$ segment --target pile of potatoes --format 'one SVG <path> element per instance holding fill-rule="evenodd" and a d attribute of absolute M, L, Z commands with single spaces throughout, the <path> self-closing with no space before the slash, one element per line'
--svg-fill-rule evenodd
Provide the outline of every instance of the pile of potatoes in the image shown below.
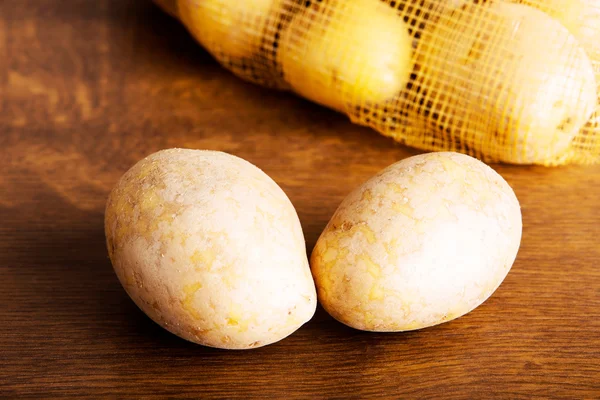
<path fill-rule="evenodd" d="M 333 215 L 314 247 L 309 264 L 302 228 L 294 207 L 281 188 L 259 168 L 240 158 L 222 152 L 168 148 L 144 158 L 123 175 L 110 194 L 105 211 L 105 229 L 108 252 L 118 279 L 131 298 L 149 317 L 169 331 L 196 344 L 227 349 L 251 349 L 274 343 L 290 335 L 313 317 L 318 299 L 327 312 L 343 323 L 360 330 L 386 332 L 408 331 L 433 326 L 462 316 L 479 306 L 497 289 L 513 265 L 520 245 L 522 225 L 519 203 L 509 184 L 489 166 L 465 154 L 447 152 L 429 153 L 407 158 L 386 168 L 349 194 Z"/>
<path fill-rule="evenodd" d="M 589 122 L 598 108 L 598 85 L 600 74 L 600 4 L 595 0 L 352 0 L 254 0 L 242 1 L 220 0 L 156 0 L 167 12 L 178 17 L 198 41 L 225 66 L 241 77 L 263 85 L 290 90 L 310 100 L 348 115 L 353 122 L 369 126 L 404 143 L 431 150 L 455 150 L 493 161 L 521 164 L 556 164 L 581 161 L 582 143 L 587 143 L 587 148 L 600 153 L 600 131 Z"/>

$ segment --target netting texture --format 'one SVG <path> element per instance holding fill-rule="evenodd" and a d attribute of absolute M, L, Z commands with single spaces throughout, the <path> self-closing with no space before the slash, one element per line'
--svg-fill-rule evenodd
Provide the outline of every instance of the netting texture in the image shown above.
<path fill-rule="evenodd" d="M 600 0 L 406 0 L 402 1 L 382 0 L 156 0 L 167 12 L 177 16 L 199 43 L 225 67 L 241 78 L 268 87 L 292 91 L 310 100 L 345 114 L 355 123 L 367 126 L 404 144 L 426 150 L 464 152 L 488 162 L 549 165 L 598 163 L 600 159 Z"/>

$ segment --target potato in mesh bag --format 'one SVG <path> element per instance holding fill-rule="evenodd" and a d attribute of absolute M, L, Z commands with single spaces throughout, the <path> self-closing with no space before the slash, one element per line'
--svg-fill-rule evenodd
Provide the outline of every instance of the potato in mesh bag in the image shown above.
<path fill-rule="evenodd" d="M 600 104 L 598 104 L 594 113 L 591 118 L 578 135 L 574 138 L 573 143 L 569 151 L 565 154 L 564 159 L 559 161 L 558 164 L 565 164 L 570 162 L 574 162 L 578 164 L 595 164 L 599 162 L 600 148 Z"/>
<path fill-rule="evenodd" d="M 353 105 L 365 103 L 374 104 L 381 103 L 399 94 L 407 82 L 412 66 L 412 40 L 405 24 L 392 8 L 378 0 L 324 0 L 320 2 L 313 2 L 297 13 L 282 34 L 279 44 L 278 60 L 283 69 L 284 78 L 297 93 L 315 102 L 343 112 Z"/>
<path fill-rule="evenodd" d="M 597 80 L 600 75 L 600 0 L 515 0 L 518 2 L 529 5 L 545 12 L 559 21 L 572 33 L 586 51 L 594 64 L 596 68 Z"/>
<path fill-rule="evenodd" d="M 523 4 L 539 9 L 561 22 L 575 37 L 586 51 L 594 66 L 597 80 L 600 75 L 600 0 L 507 0 L 514 3 Z M 433 4 L 438 5 L 437 9 L 455 9 L 469 4 L 491 2 L 490 0 L 430 0 Z"/>
<path fill-rule="evenodd" d="M 345 113 L 353 122 L 368 126 L 403 143 L 424 149 L 461 151 L 491 161 L 518 163 L 556 164 L 572 162 L 587 163 L 600 161 L 600 127 L 589 120 L 598 103 L 597 82 L 592 69 L 600 65 L 596 47 L 600 41 L 584 41 L 600 30 L 591 11 L 598 10 L 593 0 L 514 0 L 503 1 L 461 0 L 312 0 L 252 0 L 240 2 L 229 0 L 170 0 L 178 2 L 179 17 L 196 38 L 220 63 L 240 77 L 265 86 L 292 89 L 305 98 Z M 546 12 L 522 4 L 527 2 Z"/>
<path fill-rule="evenodd" d="M 222 64 L 237 75 L 253 82 L 272 87 L 284 87 L 282 80 L 278 77 L 275 62 L 274 48 L 279 32 L 285 21 L 290 19 L 298 4 L 296 0 L 246 0 L 242 1 L 226 0 L 178 0 L 178 10 L 180 19 L 197 41 Z"/>
<path fill-rule="evenodd" d="M 423 98 L 419 102 L 436 111 L 453 137 L 489 159 L 517 163 L 553 164 L 568 149 L 573 139 L 590 118 L 597 104 L 596 85 L 592 63 L 578 42 L 561 23 L 538 10 L 525 5 L 497 2 L 490 5 L 473 4 L 453 11 L 441 17 L 435 28 L 423 36 L 417 52 L 420 69 L 418 75 Z M 415 112 L 416 124 L 419 118 Z"/>
<path fill-rule="evenodd" d="M 261 45 L 266 25 L 270 23 L 273 16 L 281 6 L 284 0 L 258 0 L 242 1 L 220 0 L 179 0 L 178 3 L 182 21 L 188 28 L 197 40 L 210 51 L 225 53 L 231 58 L 241 58 L 251 56 Z"/>

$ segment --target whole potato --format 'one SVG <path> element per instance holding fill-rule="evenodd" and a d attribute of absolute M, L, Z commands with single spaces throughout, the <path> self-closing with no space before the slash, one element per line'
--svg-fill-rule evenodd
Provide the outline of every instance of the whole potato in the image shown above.
<path fill-rule="evenodd" d="M 200 43 L 210 52 L 221 58 L 225 56 L 230 59 L 249 58 L 258 51 L 264 41 L 270 46 L 274 42 L 277 29 L 278 15 L 287 3 L 293 4 L 293 0 L 245 0 L 241 1 L 229 0 L 178 0 L 178 6 L 180 19 L 196 39 Z"/>
<path fill-rule="evenodd" d="M 369 331 L 407 331 L 431 326 L 462 316 L 482 303 L 497 289 L 514 263 L 520 243 L 522 226 L 519 202 L 509 185 L 492 169 L 474 158 L 458 153 L 441 152 L 414 156 L 394 164 L 380 172 L 345 198 L 319 238 L 311 257 L 311 266 L 321 304 L 334 318 L 354 328 Z"/>
<path fill-rule="evenodd" d="M 407 27 L 394 9 L 378 0 L 322 0 L 298 12 L 282 35 L 279 46 L 278 61 L 282 65 L 284 78 L 297 93 L 308 99 L 344 113 L 352 105 L 367 103 L 375 104 L 383 102 L 398 94 L 407 83 L 412 65 L 412 41 Z"/>
<path fill-rule="evenodd" d="M 584 49 L 561 23 L 540 11 L 526 5 L 497 2 L 490 5 L 474 4 L 452 12 L 439 20 L 436 29 L 424 35 L 417 51 L 420 68 L 418 78 L 422 88 L 420 103 L 431 108 L 431 113 L 439 115 L 438 122 L 443 128 L 451 131 L 455 137 L 494 159 L 514 163 L 551 163 L 567 151 L 573 139 L 589 119 L 597 103 L 596 83 L 592 64 Z"/>
<path fill-rule="evenodd" d="M 281 188 L 257 167 L 235 156 L 213 151 L 171 149 L 155 153 L 137 163 L 120 180 L 111 193 L 106 207 L 105 228 L 108 250 L 117 276 L 130 297 L 152 319 L 166 329 L 183 338 L 207 346 L 231 349 L 244 349 L 264 346 L 284 338 L 296 330 L 313 316 L 316 306 L 316 293 L 309 269 L 302 229 L 294 208 Z"/>

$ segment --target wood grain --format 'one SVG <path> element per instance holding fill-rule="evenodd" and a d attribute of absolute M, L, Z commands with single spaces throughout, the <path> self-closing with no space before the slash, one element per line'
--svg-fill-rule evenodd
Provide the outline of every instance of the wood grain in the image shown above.
<path fill-rule="evenodd" d="M 524 223 L 522 247 L 514 267 L 499 290 L 477 310 L 458 320 L 433 328 L 405 334 L 375 334 L 356 331 L 339 324 L 319 309 L 314 319 L 285 341 L 252 351 L 234 352 L 205 348 L 185 342 L 159 328 L 135 307 L 118 283 L 106 254 L 102 222 L 104 202 L 110 189 L 122 173 L 141 157 L 165 147 L 215 148 L 237 154 L 261 167 L 283 187 L 297 208 L 303 224 L 309 252 L 337 205 L 349 191 L 390 163 L 416 153 L 368 130 L 351 125 L 344 117 L 285 93 L 265 90 L 240 81 L 221 68 L 175 22 L 145 0 L 22 0 L 0 2 L 0 345 L 0 398 L 126 398 L 431 398 L 600 398 L 600 166 L 554 168 L 494 166 L 513 186 L 522 204 Z"/>

